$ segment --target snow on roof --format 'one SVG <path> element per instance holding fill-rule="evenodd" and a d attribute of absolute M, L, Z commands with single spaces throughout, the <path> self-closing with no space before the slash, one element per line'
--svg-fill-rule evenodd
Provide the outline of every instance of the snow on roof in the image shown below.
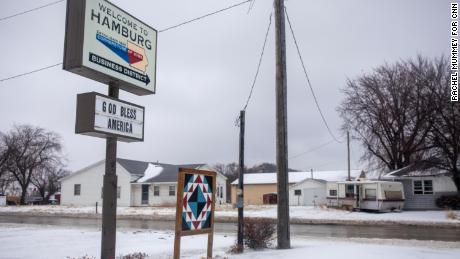
<path fill-rule="evenodd" d="M 140 183 L 142 183 L 148 181 L 148 180 L 157 176 L 163 171 L 163 167 L 159 165 L 155 165 L 151 163 L 149 163 L 144 173 L 144 176 L 140 178 L 135 182 Z"/>
<path fill-rule="evenodd" d="M 249 173 L 244 175 L 244 184 L 273 184 L 277 183 L 277 173 Z M 345 181 L 348 175 L 346 169 L 341 171 L 319 171 L 313 172 L 313 178 L 316 179 L 328 181 Z M 311 172 L 289 172 L 289 184 L 300 182 L 308 178 L 311 178 Z M 350 174 L 352 179 L 359 178 L 361 170 L 351 170 Z M 238 185 L 238 179 L 237 179 L 230 184 L 234 185 Z"/>
<path fill-rule="evenodd" d="M 331 182 L 332 181 L 346 181 L 348 177 L 348 171 L 346 170 L 340 170 L 336 171 L 321 171 L 313 172 L 313 178 L 315 179 L 319 179 Z M 363 170 L 350 170 L 350 176 L 352 180 L 355 179 L 359 178 L 362 171 Z"/>

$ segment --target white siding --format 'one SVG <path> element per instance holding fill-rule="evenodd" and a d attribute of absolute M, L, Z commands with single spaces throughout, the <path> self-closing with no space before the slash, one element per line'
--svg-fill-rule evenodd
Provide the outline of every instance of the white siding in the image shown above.
<path fill-rule="evenodd" d="M 314 180 L 307 180 L 302 182 L 301 182 L 290 187 L 289 190 L 289 202 L 291 206 L 303 205 L 306 203 L 310 203 L 306 201 L 311 199 L 312 201 L 313 197 L 307 197 L 304 195 L 308 195 L 306 191 L 307 190 L 314 190 L 317 192 L 324 192 L 324 196 L 320 197 L 318 201 L 321 203 L 326 203 L 325 197 L 326 191 L 326 183 L 322 183 Z M 301 195 L 299 196 L 293 195 L 295 194 L 295 190 L 301 190 Z"/>
<path fill-rule="evenodd" d="M 78 172 L 63 179 L 61 183 L 61 204 L 66 205 L 71 205 L 94 206 L 97 201 L 101 207 L 102 205 L 101 192 L 103 184 L 103 176 L 105 169 L 105 162 L 99 162 L 93 166 Z M 117 199 L 117 206 L 130 206 L 131 197 L 130 174 L 121 166 L 117 163 L 116 172 L 117 170 L 118 181 L 117 185 L 121 187 L 121 194 L 119 199 Z M 81 192 L 79 196 L 74 196 L 74 184 L 81 184 Z"/>
<path fill-rule="evenodd" d="M 227 199 L 226 194 L 227 193 L 226 188 L 226 179 L 220 175 L 218 173 L 217 175 L 216 188 L 217 188 L 221 187 L 222 190 L 222 194 L 221 195 L 217 196 L 217 189 L 216 192 L 216 205 L 225 204 Z M 220 194 L 220 192 L 218 193 Z"/>
<path fill-rule="evenodd" d="M 451 177 L 447 176 L 438 176 L 440 177 L 435 177 L 431 178 L 433 181 L 433 188 L 435 193 L 444 192 L 457 192 L 456 186 Z"/>

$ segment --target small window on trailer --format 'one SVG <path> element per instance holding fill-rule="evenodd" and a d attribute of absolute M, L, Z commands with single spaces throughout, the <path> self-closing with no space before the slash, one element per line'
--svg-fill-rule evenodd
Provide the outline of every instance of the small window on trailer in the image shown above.
<path fill-rule="evenodd" d="M 365 189 L 365 199 L 376 199 L 377 197 L 376 189 Z"/>
<path fill-rule="evenodd" d="M 330 189 L 329 192 L 329 196 L 337 196 L 337 190 L 335 189 Z"/>

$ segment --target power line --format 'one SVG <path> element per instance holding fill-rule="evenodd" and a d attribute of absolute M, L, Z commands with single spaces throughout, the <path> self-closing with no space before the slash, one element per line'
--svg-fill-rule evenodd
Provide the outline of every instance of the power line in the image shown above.
<path fill-rule="evenodd" d="M 31 12 L 47 7 L 57 4 L 64 1 L 65 0 L 61 0 L 53 2 L 31 9 L 18 13 L 8 16 L 0 18 L 0 21 L 3 21 L 17 16 L 25 14 Z"/>
<path fill-rule="evenodd" d="M 320 145 L 303 152 L 300 153 L 293 156 L 289 157 L 289 159 L 293 159 L 304 155 L 312 152 L 322 148 L 334 142 L 336 140 L 332 139 L 331 140 Z"/>
<path fill-rule="evenodd" d="M 254 77 L 250 92 L 243 110 L 246 110 L 252 96 L 254 88 L 256 83 L 260 68 L 263 57 L 266 44 L 268 37 L 269 32 L 271 27 L 272 19 L 272 12 L 269 17 L 269 22 L 265 36 L 265 37 L 262 49 L 260 55 L 258 64 L 255 76 Z"/>
<path fill-rule="evenodd" d="M 16 75 L 6 78 L 0 79 L 0 82 L 2 82 L 16 78 L 24 76 L 31 74 L 48 69 L 61 65 L 62 65 L 62 62 L 56 64 L 44 67 L 31 71 Z"/>
<path fill-rule="evenodd" d="M 225 11 L 239 6 L 252 1 L 253 0 L 247 0 L 230 6 L 204 15 L 190 20 L 185 21 L 176 25 L 165 28 L 166 29 L 159 30 L 160 33 L 163 32 L 179 27 L 207 17 Z"/>
<path fill-rule="evenodd" d="M 304 62 L 300 52 L 298 44 L 289 17 L 286 7 L 285 10 L 286 16 L 289 26 L 297 51 L 298 55 L 300 59 L 303 70 L 307 80 L 308 85 L 314 99 L 317 109 L 319 112 L 321 116 L 323 122 L 332 138 L 337 142 L 339 143 L 343 143 L 343 141 L 339 141 L 332 132 L 326 120 L 320 107 L 316 96 L 310 81 Z"/>
<path fill-rule="evenodd" d="M 174 29 L 187 24 L 204 18 L 213 15 L 239 6 L 252 1 L 254 0 L 247 0 L 242 2 L 241 2 L 222 9 L 213 12 L 181 23 L 158 31 L 159 33 Z M 37 72 L 52 68 L 54 67 L 62 64 L 62 62 L 56 64 L 44 67 L 31 71 L 6 78 L 0 79 L 0 82 L 2 82 L 16 78 L 31 74 Z M 0 21 L 4 20 L 23 14 L 47 7 L 64 1 L 65 0 L 58 0 L 60 1 L 53 2 L 36 8 L 32 9 L 16 14 L 6 17 L 0 19 Z M 251 92 L 252 94 L 252 89 Z"/>

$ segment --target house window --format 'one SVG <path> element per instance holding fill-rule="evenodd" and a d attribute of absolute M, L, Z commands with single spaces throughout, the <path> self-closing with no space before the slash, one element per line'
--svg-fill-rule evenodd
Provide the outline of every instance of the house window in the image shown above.
<path fill-rule="evenodd" d="M 220 185 L 217 189 L 217 197 L 220 197 L 220 187 L 221 189 Z"/>
<path fill-rule="evenodd" d="M 414 194 L 433 194 L 433 184 L 432 180 L 414 180 L 413 182 L 414 190 Z"/>
<path fill-rule="evenodd" d="M 221 185 L 220 190 L 220 198 L 223 198 L 223 188 Z"/>
<path fill-rule="evenodd" d="M 154 187 L 154 196 L 159 196 L 160 194 L 160 186 L 156 185 Z"/>
<path fill-rule="evenodd" d="M 294 190 L 294 195 L 296 196 L 300 196 L 301 194 L 301 190 Z"/>
<path fill-rule="evenodd" d="M 329 190 L 329 196 L 337 196 L 337 190 L 333 189 Z"/>
<path fill-rule="evenodd" d="M 81 184 L 74 184 L 74 196 L 80 196 L 81 192 Z"/>
<path fill-rule="evenodd" d="M 169 196 L 175 196 L 175 187 L 176 186 L 173 185 L 169 186 Z"/>
<path fill-rule="evenodd" d="M 365 198 L 368 199 L 375 199 L 377 198 L 376 193 L 376 189 L 365 189 Z"/>

